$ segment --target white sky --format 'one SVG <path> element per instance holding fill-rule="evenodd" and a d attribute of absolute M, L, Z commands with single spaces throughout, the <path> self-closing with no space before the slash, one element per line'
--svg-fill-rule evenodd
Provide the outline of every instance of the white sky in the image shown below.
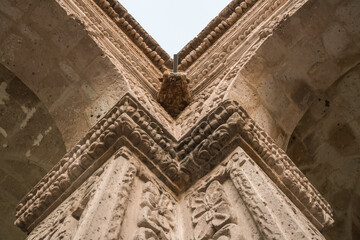
<path fill-rule="evenodd" d="M 156 0 L 118 0 L 141 25 L 160 45 L 172 58 L 174 53 L 178 53 L 186 44 L 200 33 L 206 26 L 231 0 Z"/>

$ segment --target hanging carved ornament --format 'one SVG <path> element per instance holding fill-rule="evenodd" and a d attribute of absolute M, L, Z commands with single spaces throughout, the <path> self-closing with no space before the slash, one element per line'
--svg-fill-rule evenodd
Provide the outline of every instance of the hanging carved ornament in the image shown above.
<path fill-rule="evenodd" d="M 188 87 L 189 80 L 186 76 L 186 74 L 182 72 L 170 72 L 166 71 L 163 75 L 163 77 L 159 79 L 162 82 L 160 90 L 158 94 L 158 101 L 173 118 L 177 117 L 181 111 L 185 109 L 185 107 L 189 104 L 191 99 L 190 94 L 189 85 Z"/>

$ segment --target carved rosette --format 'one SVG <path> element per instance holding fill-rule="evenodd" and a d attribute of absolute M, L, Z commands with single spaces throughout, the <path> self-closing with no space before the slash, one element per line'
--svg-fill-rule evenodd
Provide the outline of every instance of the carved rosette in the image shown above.
<path fill-rule="evenodd" d="M 138 219 L 138 224 L 139 228 L 134 239 L 135 240 L 155 239 L 164 240 L 176 240 L 174 228 L 175 228 L 175 202 L 171 195 L 164 190 L 160 190 L 153 182 L 149 181 L 144 186 L 142 199 L 140 204 L 141 208 Z"/>

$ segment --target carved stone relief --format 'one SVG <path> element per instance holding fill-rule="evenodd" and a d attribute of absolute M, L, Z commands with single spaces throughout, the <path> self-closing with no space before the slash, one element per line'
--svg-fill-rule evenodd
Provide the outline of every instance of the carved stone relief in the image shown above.
<path fill-rule="evenodd" d="M 115 156 L 115 157 L 98 170 L 75 192 L 66 200 L 50 215 L 33 230 L 27 239 L 110 239 L 116 239 L 120 233 L 120 229 L 129 196 L 136 172 L 135 162 L 130 159 L 130 155 L 123 147 Z"/>
<path fill-rule="evenodd" d="M 245 203 L 264 239 L 324 239 L 320 232 L 312 226 L 306 218 L 280 190 L 270 181 L 268 177 L 246 153 L 242 149 L 238 148 L 231 156 L 228 166 L 228 170 L 232 181 L 239 194 Z"/>
<path fill-rule="evenodd" d="M 135 177 L 137 169 L 135 160 L 134 160 L 124 147 L 115 156 L 107 166 L 104 171 L 103 177 L 98 181 L 93 198 L 89 201 L 88 206 L 83 214 L 85 216 L 79 221 L 79 226 L 73 239 L 115 239 L 119 237 L 121 230 L 121 226 L 128 202 L 129 196 Z"/>
<path fill-rule="evenodd" d="M 185 108 L 190 102 L 190 93 L 188 85 L 189 81 L 187 78 L 185 73 L 181 72 L 170 72 L 166 71 L 163 76 L 160 80 L 162 82 L 160 90 L 158 94 L 158 100 L 160 103 L 173 118 L 177 117 L 181 111 L 185 109 Z"/>
<path fill-rule="evenodd" d="M 218 240 L 230 239 L 234 240 L 265 239 L 324 239 L 319 232 L 269 178 L 261 168 L 240 148 L 235 149 L 219 166 L 209 173 L 186 192 L 177 198 L 171 192 L 154 174 L 135 158 L 131 150 L 123 147 L 113 157 L 66 200 L 47 218 L 34 229 L 28 239 L 58 239 L 62 237 L 66 239 L 122 239 L 123 228 L 128 228 L 124 239 L 142 240 L 146 239 L 175 240 L 185 239 L 194 240 Z M 134 195 L 132 189 L 136 178 L 142 188 L 141 193 Z M 190 219 L 190 224 L 185 223 Z"/>
<path fill-rule="evenodd" d="M 66 200 L 53 212 L 42 222 L 33 230 L 27 239 L 30 240 L 36 240 L 41 239 L 46 240 L 67 239 L 71 239 L 73 238 L 84 210 L 92 197 L 96 189 L 95 185 L 98 180 L 101 176 L 104 171 L 104 167 L 101 167 L 87 181 L 83 183 L 81 187 L 76 191 Z"/>
<path fill-rule="evenodd" d="M 52 203 L 51 199 L 55 199 L 65 195 L 73 182 L 77 183 L 82 176 L 90 171 L 92 165 L 101 163 L 106 160 L 105 156 L 122 146 L 126 146 L 155 173 L 155 175 L 177 194 L 187 189 L 200 178 L 208 173 L 222 161 L 236 146 L 243 145 L 254 155 L 254 160 L 314 224 L 320 229 L 332 222 L 330 209 L 328 205 L 305 178 L 281 149 L 274 144 L 272 139 L 267 136 L 236 102 L 228 101 L 222 102 L 204 117 L 178 141 L 170 134 L 131 96 L 127 94 L 107 115 L 107 119 L 100 121 L 98 125 L 57 165 L 19 206 L 17 225 L 31 229 L 40 219 L 41 208 L 49 208 Z"/>
<path fill-rule="evenodd" d="M 144 186 L 142 199 L 140 204 L 141 208 L 138 217 L 138 229 L 134 240 L 156 239 L 163 240 L 176 240 L 175 227 L 176 223 L 175 202 L 171 195 L 165 191 L 161 191 L 153 182 L 149 181 Z"/>
<path fill-rule="evenodd" d="M 193 195 L 190 200 L 190 204 L 192 211 L 192 221 L 194 228 L 193 239 L 196 240 L 219 239 L 239 239 L 235 236 L 241 236 L 240 231 L 238 226 L 234 223 L 229 203 L 226 197 L 226 195 L 219 181 L 215 180 L 210 183 L 210 184 L 204 192 L 199 192 Z"/>

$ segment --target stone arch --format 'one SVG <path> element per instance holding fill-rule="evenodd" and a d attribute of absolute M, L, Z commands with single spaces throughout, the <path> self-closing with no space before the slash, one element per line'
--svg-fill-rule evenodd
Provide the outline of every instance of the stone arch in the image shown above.
<path fill-rule="evenodd" d="M 44 104 L 37 97 L 22 81 L 0 64 L 0 173 L 0 209 L 2 217 L 0 221 L 0 236 L 13 236 L 14 238 L 24 238 L 25 236 L 18 228 L 13 225 L 15 218 L 15 207 L 17 203 L 43 176 L 66 152 L 65 146 L 60 132 Z"/>
<path fill-rule="evenodd" d="M 94 25 L 90 24 L 91 20 L 85 16 L 85 10 L 76 15 L 60 1 L 43 1 L 29 2 L 4 0 L 0 12 L 0 20 L 4 26 L 0 28 L 0 62 L 15 74 L 30 88 L 49 110 L 63 136 L 67 148 L 71 147 L 121 98 L 122 94 L 128 90 L 127 82 L 124 77 L 123 72 L 119 70 L 122 66 L 116 65 L 113 54 L 105 50 L 101 40 L 106 38 L 105 34 Z M 120 53 L 116 50 L 115 55 Z"/>
<path fill-rule="evenodd" d="M 360 141 L 360 94 L 360 65 L 359 64 L 337 80 L 323 95 L 314 101 L 297 125 L 290 139 L 288 146 L 288 154 L 315 186 L 329 202 L 334 210 L 336 223 L 335 227 L 328 230 L 325 234 L 331 239 L 358 239 L 360 235 L 359 215 L 360 185 L 360 155 L 359 151 Z"/>
<path fill-rule="evenodd" d="M 360 62 L 360 35 L 358 29 L 360 22 L 356 16 L 360 13 L 360 2 L 353 0 L 346 1 L 308 1 L 300 10 L 284 19 L 264 41 L 251 58 L 242 68 L 231 88 L 230 97 L 240 102 L 248 112 L 276 141 L 279 145 L 286 149 L 288 141 L 294 129 L 311 104 L 319 98 L 337 79 Z"/>

